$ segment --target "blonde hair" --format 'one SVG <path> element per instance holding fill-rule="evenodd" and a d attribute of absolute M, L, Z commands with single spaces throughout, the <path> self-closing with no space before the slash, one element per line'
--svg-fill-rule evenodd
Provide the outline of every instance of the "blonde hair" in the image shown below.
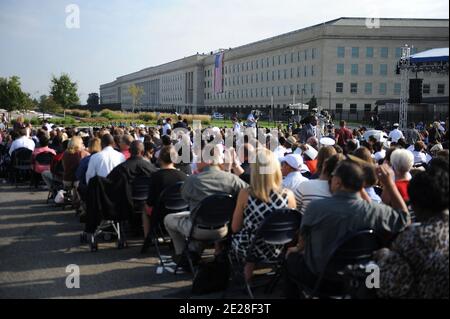
<path fill-rule="evenodd" d="M 101 140 L 98 138 L 92 138 L 89 142 L 88 149 L 89 147 L 89 153 L 97 153 L 101 151 L 102 149 L 101 144 Z"/>
<path fill-rule="evenodd" d="M 71 154 L 74 154 L 81 151 L 83 148 L 83 141 L 81 137 L 77 136 L 74 136 L 69 140 L 67 148 L 67 152 Z"/>
<path fill-rule="evenodd" d="M 256 153 L 256 162 L 251 164 L 251 169 L 250 194 L 254 197 L 266 203 L 270 202 L 270 196 L 272 192 L 281 192 L 282 176 L 280 163 L 273 152 L 265 148 L 263 149 L 259 149 Z"/>

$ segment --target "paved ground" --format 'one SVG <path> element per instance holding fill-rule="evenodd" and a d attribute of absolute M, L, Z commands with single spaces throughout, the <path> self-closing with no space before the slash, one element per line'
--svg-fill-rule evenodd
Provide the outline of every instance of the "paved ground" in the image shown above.
<path fill-rule="evenodd" d="M 151 248 L 147 254 L 141 255 L 140 250 L 143 241 L 139 239 L 130 239 L 128 249 L 118 250 L 114 243 L 100 243 L 98 252 L 92 254 L 87 245 L 80 245 L 79 235 L 83 228 L 74 212 L 68 209 L 64 210 L 45 203 L 47 192 L 30 190 L 27 186 L 14 187 L 0 182 L 0 298 L 150 298 L 192 298 L 191 294 L 192 276 L 188 274 L 157 273 L 159 262 Z M 74 263 L 80 267 L 80 289 L 70 289 L 66 288 L 66 267 Z M 246 298 L 245 294 L 235 292 L 228 295 L 231 298 Z M 222 293 L 200 296 L 200 298 L 220 298 Z M 162 254 L 170 255 L 169 249 L 165 249 Z"/>
<path fill-rule="evenodd" d="M 45 204 L 46 191 L 30 191 L 25 185 L 18 189 L 3 183 L 0 187 L 0 298 L 165 298 L 188 297 L 192 278 L 188 275 L 174 275 L 170 273 L 156 274 L 158 263 L 151 250 L 144 256 L 139 252 L 142 241 L 138 240 L 131 241 L 130 247 L 123 250 L 116 249 L 114 243 L 101 243 L 98 252 L 92 254 L 86 245 L 80 245 L 79 238 L 82 227 L 75 216 L 74 212 L 67 209 L 66 211 Z M 77 264 L 80 268 L 80 289 L 66 289 L 66 267 L 71 264 Z"/>

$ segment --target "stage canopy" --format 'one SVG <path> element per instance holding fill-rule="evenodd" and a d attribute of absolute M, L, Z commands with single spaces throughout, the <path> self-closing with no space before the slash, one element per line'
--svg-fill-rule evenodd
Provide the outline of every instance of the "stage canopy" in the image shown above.
<path fill-rule="evenodd" d="M 411 64 L 422 63 L 445 62 L 449 62 L 449 48 L 437 48 L 433 49 L 418 53 L 410 56 L 410 62 Z"/>

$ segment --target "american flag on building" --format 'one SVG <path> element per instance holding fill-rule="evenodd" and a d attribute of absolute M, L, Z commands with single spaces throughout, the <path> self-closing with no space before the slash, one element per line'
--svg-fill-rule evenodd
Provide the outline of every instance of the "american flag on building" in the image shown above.
<path fill-rule="evenodd" d="M 222 93 L 223 91 L 223 65 L 224 53 L 220 53 L 215 56 L 214 81 L 214 93 Z"/>

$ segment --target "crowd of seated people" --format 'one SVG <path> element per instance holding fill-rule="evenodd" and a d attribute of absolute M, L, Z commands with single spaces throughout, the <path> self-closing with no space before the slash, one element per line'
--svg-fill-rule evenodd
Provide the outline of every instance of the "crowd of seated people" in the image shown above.
<path fill-rule="evenodd" d="M 272 211 L 282 208 L 296 209 L 302 218 L 298 233 L 286 253 L 286 297 L 299 297 L 303 285 L 314 286 L 337 242 L 356 231 L 371 229 L 386 242 L 385 247 L 375 252 L 373 258 L 381 267 L 381 289 L 375 291 L 381 298 L 417 298 L 448 297 L 448 122 L 443 132 L 443 125 L 436 121 L 429 129 L 416 130 L 414 123 L 403 133 L 395 125 L 386 141 L 375 135 L 364 139 L 365 128 L 351 130 L 341 121 L 339 129 L 323 132 L 313 115 L 303 126 L 299 123 L 294 132 L 290 126 L 277 131 L 250 129 L 246 132 L 227 128 L 193 129 L 180 117 L 172 130 L 171 120 L 158 127 L 104 127 L 85 131 L 46 125 L 37 129 L 18 120 L 11 129 L 4 128 L 0 131 L 3 150 L 1 165 L 11 165 L 6 158 L 22 147 L 32 151 L 33 171 L 41 176 L 48 190 L 54 190 L 57 184 L 73 193 L 74 208 L 79 210 L 83 220 L 92 220 L 92 214 L 97 214 L 100 206 L 98 192 L 105 186 L 115 209 L 126 210 L 133 205 L 128 197 L 136 177 L 148 176 L 149 191 L 142 214 L 143 239 L 149 234 L 153 216 L 157 215 L 163 190 L 182 181 L 181 197 L 187 204 L 189 210 L 169 214 L 164 217 L 163 224 L 172 241 L 174 261 L 184 266 L 185 240 L 191 233 L 195 233 L 187 252 L 195 263 L 199 262 L 207 241 L 217 242 L 215 246 L 216 255 L 225 250 L 242 261 L 245 280 L 251 281 L 257 260 L 276 259 L 283 250 L 280 246 L 258 241 L 251 256 L 246 255 L 248 248 L 260 226 Z M 192 213 L 205 198 L 217 194 L 230 194 L 237 204 L 230 214 L 230 223 L 213 229 L 194 224 Z M 43 152 L 53 155 L 51 164 L 41 165 L 34 160 Z M 94 232 L 96 225 L 88 223 L 87 232 Z"/>

